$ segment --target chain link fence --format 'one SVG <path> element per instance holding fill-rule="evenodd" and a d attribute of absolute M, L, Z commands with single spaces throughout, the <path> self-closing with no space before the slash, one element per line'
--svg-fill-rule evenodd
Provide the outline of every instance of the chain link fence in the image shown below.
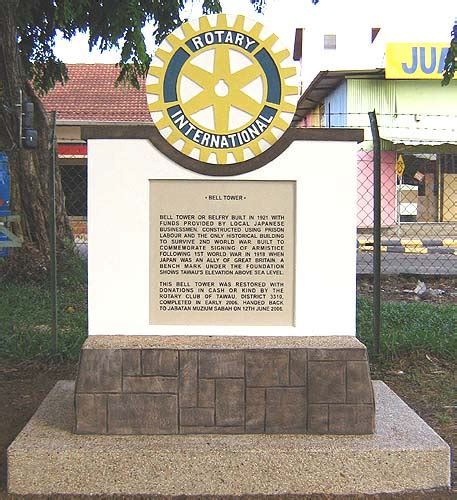
<path fill-rule="evenodd" d="M 416 282 L 418 277 L 430 276 L 457 277 L 457 147 L 449 145 L 437 147 L 426 143 L 412 148 L 405 147 L 393 149 L 389 141 L 381 140 L 380 170 L 381 214 L 380 222 L 381 252 L 381 274 L 397 278 L 403 275 L 413 276 Z M 88 254 L 87 211 L 87 145 L 77 137 L 73 142 L 69 136 L 63 141 L 57 128 L 57 140 L 55 144 L 55 158 L 58 166 L 65 200 L 65 207 L 72 229 L 76 253 L 86 260 Z M 370 295 L 381 287 L 371 285 L 374 268 L 374 195 L 375 189 L 373 144 L 367 141 L 361 144 L 357 156 L 357 240 L 354 244 L 354 250 L 357 254 L 357 274 L 370 283 Z M 56 315 L 53 336 L 58 331 Z M 50 294 L 55 298 L 58 292 L 55 288 Z M 72 311 L 75 307 L 71 304 L 64 309 Z M 81 313 L 88 310 L 81 306 Z M 380 317 L 380 310 L 373 315 Z M 381 133 L 387 129 L 380 127 Z"/>
<path fill-rule="evenodd" d="M 69 163 L 61 168 L 62 187 L 65 195 L 65 205 L 67 214 L 69 218 L 74 238 L 75 245 L 80 254 L 85 257 L 87 256 L 87 164 L 71 164 L 71 158 L 69 158 Z"/>
<path fill-rule="evenodd" d="M 381 151 L 381 265 L 383 274 L 448 275 L 457 275 L 457 155 L 450 152 L 433 153 L 425 145 L 421 152 L 409 152 Z M 372 274 L 372 260 L 369 256 L 373 250 L 374 237 L 373 230 L 373 154 L 371 150 L 361 149 L 358 154 L 358 188 L 357 222 L 358 274 Z"/>
<path fill-rule="evenodd" d="M 425 144 L 410 152 L 393 151 L 381 148 L 381 262 L 383 274 L 397 275 L 401 274 L 424 275 L 457 275 L 457 154 L 442 148 L 437 154 L 433 147 Z M 87 150 L 84 144 L 71 145 L 57 144 L 57 159 L 60 169 L 66 209 L 72 228 L 76 247 L 82 256 L 87 257 Z M 373 170 L 373 150 L 370 143 L 364 143 L 357 156 L 357 272 L 362 275 L 373 273 L 372 254 L 374 241 L 373 226 L 373 195 L 374 191 Z"/>
<path fill-rule="evenodd" d="M 421 276 L 457 276 L 457 144 L 456 116 L 443 114 L 393 113 L 376 113 L 380 138 L 381 160 L 380 184 L 381 196 L 381 269 L 383 274 L 390 275 L 407 274 Z M 373 226 L 374 218 L 373 144 L 368 112 L 332 112 L 328 104 L 320 107 L 319 111 L 307 114 L 301 121 L 300 127 L 361 128 L 365 130 L 365 140 L 358 153 L 357 193 L 358 197 L 357 214 L 357 244 L 358 260 L 357 273 L 361 275 L 373 273 L 372 255 L 374 240 Z M 341 107 L 341 103 L 335 101 L 335 107 Z"/>
<path fill-rule="evenodd" d="M 372 140 L 362 143 L 357 154 L 357 241 L 353 248 L 357 255 L 357 272 L 359 279 L 358 296 L 368 297 L 373 320 L 372 335 L 368 342 L 373 342 L 374 352 L 379 354 L 381 350 L 381 302 L 392 298 L 404 301 L 405 295 L 390 296 L 385 287 L 385 275 L 392 277 L 397 289 L 404 287 L 403 276 L 413 277 L 408 284 L 412 292 L 418 279 L 442 277 L 457 277 L 457 149 L 450 145 L 440 146 L 438 151 L 435 144 L 416 142 L 415 147 L 396 146 L 382 137 L 377 143 L 380 154 L 379 175 L 375 176 L 375 154 Z M 67 147 L 63 144 L 58 144 L 57 149 L 66 209 L 72 227 L 76 249 L 83 258 L 87 257 L 88 244 L 87 231 L 87 152 L 86 145 Z M 379 241 L 375 234 L 376 190 L 380 190 L 380 253 L 375 251 L 375 241 Z M 385 117 L 381 117 L 380 132 L 389 132 Z M 367 281 L 371 283 L 368 295 L 363 288 Z M 363 124 L 366 130 L 368 115 Z M 369 131 L 364 137 L 371 137 Z M 374 179 L 379 179 L 377 187 Z"/>
<path fill-rule="evenodd" d="M 75 248 L 80 255 L 86 258 L 88 245 L 87 234 L 87 145 L 80 143 L 74 144 L 57 144 L 57 159 L 60 170 L 62 186 L 65 198 L 65 206 L 67 215 L 71 226 L 74 239 Z"/>

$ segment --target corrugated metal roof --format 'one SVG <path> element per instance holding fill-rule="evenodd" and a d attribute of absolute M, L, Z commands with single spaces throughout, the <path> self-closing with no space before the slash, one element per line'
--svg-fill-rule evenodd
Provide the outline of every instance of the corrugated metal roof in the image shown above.
<path fill-rule="evenodd" d="M 342 81 L 348 78 L 355 77 L 363 78 L 364 77 L 372 77 L 384 78 L 385 73 L 384 69 L 370 69 L 368 70 L 331 70 L 321 71 L 310 84 L 301 97 L 298 102 L 297 109 L 294 119 L 294 123 L 300 122 L 306 115 L 314 110 L 333 90 L 339 86 Z"/>

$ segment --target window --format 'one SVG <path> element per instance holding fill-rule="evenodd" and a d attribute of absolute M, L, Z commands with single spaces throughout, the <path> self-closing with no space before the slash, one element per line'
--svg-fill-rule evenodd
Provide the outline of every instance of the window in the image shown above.
<path fill-rule="evenodd" d="M 61 174 L 62 186 L 65 197 L 65 204 L 68 217 L 69 216 L 87 216 L 87 167 L 84 165 L 65 165 L 61 167 Z"/>
<path fill-rule="evenodd" d="M 382 28 L 372 28 L 371 31 L 371 43 L 373 43 L 378 35 L 381 29 Z"/>
<path fill-rule="evenodd" d="M 328 50 L 332 50 L 336 49 L 336 35 L 334 34 L 326 34 L 328 35 L 324 35 L 324 49 Z"/>

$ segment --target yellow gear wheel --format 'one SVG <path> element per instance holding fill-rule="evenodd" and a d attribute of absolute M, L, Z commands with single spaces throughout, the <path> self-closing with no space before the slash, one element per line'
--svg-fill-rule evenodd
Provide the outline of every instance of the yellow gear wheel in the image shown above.
<path fill-rule="evenodd" d="M 201 18 L 186 23 L 166 37 L 157 50 L 146 81 L 148 105 L 152 118 L 161 134 L 171 145 L 184 154 L 204 162 L 223 165 L 242 162 L 260 154 L 276 142 L 289 126 L 296 109 L 298 89 L 294 84 L 296 73 L 295 66 L 287 66 L 289 50 L 281 48 L 276 35 L 267 33 L 263 26 L 240 15 L 234 16 L 220 14 Z"/>

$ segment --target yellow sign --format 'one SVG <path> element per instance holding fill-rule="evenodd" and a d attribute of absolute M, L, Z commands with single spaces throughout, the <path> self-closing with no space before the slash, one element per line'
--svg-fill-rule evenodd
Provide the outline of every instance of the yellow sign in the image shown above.
<path fill-rule="evenodd" d="M 244 16 L 228 16 L 220 14 L 216 16 L 204 16 L 193 22 L 187 22 L 167 37 L 157 50 L 146 83 L 149 110 L 158 130 L 172 146 L 186 155 L 206 163 L 221 164 L 239 163 L 258 155 L 275 143 L 288 127 L 295 113 L 298 88 L 289 82 L 296 74 L 295 66 L 287 66 L 288 50 L 279 48 L 278 37 L 273 34 L 265 35 L 263 26 L 259 23 L 246 20 Z"/>
<path fill-rule="evenodd" d="M 449 43 L 388 43 L 386 47 L 386 79 L 442 79 L 442 75 L 444 68 L 444 64 L 449 47 Z"/>
<path fill-rule="evenodd" d="M 399 155 L 396 164 L 396 172 L 398 177 L 402 177 L 404 173 L 405 169 L 405 164 L 402 155 Z"/>

